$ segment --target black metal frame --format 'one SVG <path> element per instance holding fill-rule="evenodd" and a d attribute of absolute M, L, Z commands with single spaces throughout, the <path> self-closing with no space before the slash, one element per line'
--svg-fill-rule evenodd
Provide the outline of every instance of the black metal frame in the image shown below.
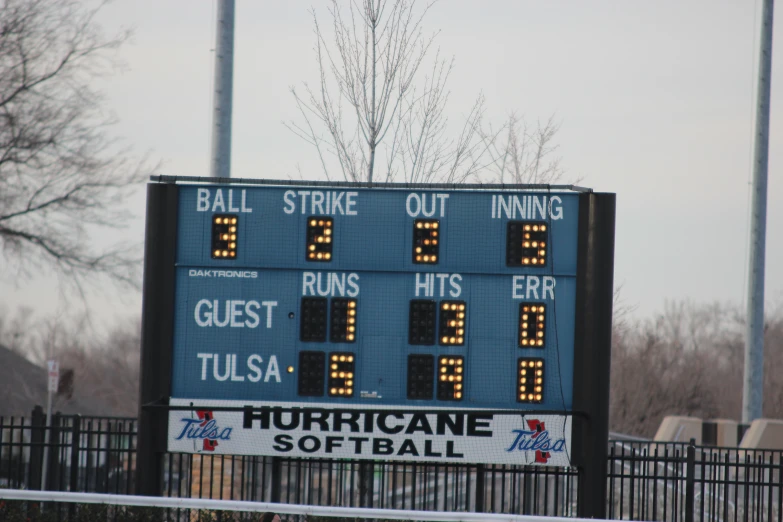
<path fill-rule="evenodd" d="M 605 512 L 605 504 L 597 500 L 605 497 L 605 482 L 599 478 L 606 475 L 606 440 L 608 433 L 608 402 L 614 244 L 615 195 L 593 193 L 590 189 L 569 185 L 462 185 L 440 184 L 376 184 L 345 182 L 310 182 L 159 176 L 153 176 L 148 188 L 142 332 L 141 373 L 139 422 L 139 447 L 137 467 L 137 493 L 148 495 L 160 495 L 163 491 L 163 455 L 166 450 L 171 374 L 178 196 L 178 183 L 228 183 L 257 185 L 373 188 L 479 190 L 570 190 L 579 192 L 579 226 L 576 306 L 575 359 L 573 416 L 573 462 L 579 466 L 579 515 L 599 517 Z M 372 505 L 373 475 L 374 464 L 363 461 L 359 467 L 361 505 Z"/>
<path fill-rule="evenodd" d="M 609 424 L 609 385 L 611 350 L 615 216 L 616 195 L 612 194 L 589 193 L 579 195 L 579 230 L 575 325 L 573 410 L 585 412 L 586 416 L 573 418 L 572 433 L 572 463 L 579 468 L 578 513 L 580 517 L 605 518 L 606 506 L 604 500 L 606 496 L 607 444 Z"/>
<path fill-rule="evenodd" d="M 142 312 L 140 395 L 138 449 L 136 476 L 136 490 L 138 494 L 156 496 L 163 493 L 163 455 L 167 449 L 168 413 L 164 408 L 147 408 L 148 404 L 167 405 L 171 392 L 172 347 L 174 310 L 176 243 L 178 204 L 178 187 L 174 184 L 149 184 L 147 188 L 147 211 Z"/>
<path fill-rule="evenodd" d="M 420 189 L 455 190 L 474 190 L 503 191 L 512 190 L 571 191 L 583 193 L 591 193 L 593 189 L 570 184 L 479 184 L 417 183 L 376 183 L 340 181 L 275 180 L 251 178 L 210 178 L 191 176 L 180 176 L 154 175 L 149 177 L 151 182 L 165 184 L 185 183 L 250 185 L 273 186 L 358 188 Z"/>

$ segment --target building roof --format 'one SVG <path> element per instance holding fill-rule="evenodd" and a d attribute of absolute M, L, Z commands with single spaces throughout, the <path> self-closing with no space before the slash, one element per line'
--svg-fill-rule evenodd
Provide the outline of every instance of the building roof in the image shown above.
<path fill-rule="evenodd" d="M 29 416 L 36 404 L 45 408 L 47 401 L 47 369 L 31 362 L 21 355 L 0 344 L 0 416 Z M 53 395 L 52 411 L 67 414 L 74 414 L 102 416 L 113 414 L 108 403 L 95 396 L 81 396 L 76 390 L 71 398 Z"/>

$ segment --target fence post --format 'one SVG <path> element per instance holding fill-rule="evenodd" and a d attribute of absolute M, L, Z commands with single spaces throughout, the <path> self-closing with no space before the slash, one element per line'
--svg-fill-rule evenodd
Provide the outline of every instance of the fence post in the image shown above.
<path fill-rule="evenodd" d="M 483 464 L 478 464 L 476 467 L 475 496 L 475 511 L 479 513 L 485 512 L 485 468 Z"/>
<path fill-rule="evenodd" d="M 526 466 L 522 475 L 524 482 L 522 490 L 523 491 L 522 508 L 522 515 L 532 515 L 534 510 L 533 508 L 534 504 L 534 489 L 533 481 L 537 479 L 533 471 L 530 467 Z"/>
<path fill-rule="evenodd" d="M 270 486 L 271 488 L 270 501 L 274 503 L 281 503 L 282 475 L 282 459 L 279 457 L 271 457 L 271 482 Z"/>
<path fill-rule="evenodd" d="M 41 406 L 37 404 L 33 409 L 31 415 L 31 448 L 30 453 L 28 489 L 37 491 L 41 489 L 43 457 L 43 447 L 45 435 L 44 431 L 45 421 L 45 415 Z"/>
<path fill-rule="evenodd" d="M 362 460 L 359 463 L 359 497 L 360 507 L 372 507 L 373 505 L 374 461 Z"/>
<path fill-rule="evenodd" d="M 694 522 L 695 481 L 695 439 L 691 439 L 686 451 L 686 474 L 685 497 L 685 509 L 684 522 Z"/>
<path fill-rule="evenodd" d="M 70 470 L 69 491 L 73 492 L 78 491 L 79 467 L 80 457 L 79 453 L 80 449 L 81 423 L 81 417 L 77 414 L 72 418 L 71 441 Z"/>
<path fill-rule="evenodd" d="M 62 479 L 60 472 L 62 453 L 61 442 L 61 430 L 63 422 L 63 417 L 61 412 L 57 412 L 52 415 L 51 420 L 49 443 L 49 456 L 47 468 L 46 489 L 50 491 L 59 491 L 63 488 Z"/>

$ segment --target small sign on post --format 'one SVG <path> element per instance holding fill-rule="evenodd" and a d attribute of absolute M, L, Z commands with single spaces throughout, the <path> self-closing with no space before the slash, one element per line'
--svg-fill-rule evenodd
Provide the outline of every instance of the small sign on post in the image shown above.
<path fill-rule="evenodd" d="M 58 362 L 53 360 L 47 361 L 48 371 L 48 391 L 54 393 L 58 392 L 59 380 L 59 367 Z"/>

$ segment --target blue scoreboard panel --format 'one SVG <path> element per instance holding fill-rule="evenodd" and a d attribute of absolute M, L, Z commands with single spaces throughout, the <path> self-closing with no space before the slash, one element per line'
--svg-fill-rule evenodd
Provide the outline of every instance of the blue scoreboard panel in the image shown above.
<path fill-rule="evenodd" d="M 169 186 L 161 219 L 148 216 L 145 288 L 146 314 L 147 327 L 146 353 L 162 349 L 161 364 L 160 386 L 152 376 L 141 386 L 151 398 L 166 394 L 168 451 L 401 460 L 568 465 L 576 382 L 584 390 L 575 369 L 575 346 L 579 346 L 577 263 L 586 228 L 580 224 L 582 198 L 578 192 L 546 190 L 513 191 L 498 187 L 455 189 L 288 184 L 178 183 Z M 157 265 L 156 249 L 171 252 Z M 155 364 L 146 363 L 146 376 L 156 375 Z M 155 230 L 155 219 L 168 220 L 161 230 Z M 172 310 L 162 289 L 170 286 Z"/>
<path fill-rule="evenodd" d="M 524 193 L 364 189 L 332 190 L 306 188 L 185 185 L 179 190 L 172 398 L 260 401 L 288 401 L 329 405 L 383 405 L 530 410 L 570 410 L 572 402 L 578 195 L 571 193 Z"/>

